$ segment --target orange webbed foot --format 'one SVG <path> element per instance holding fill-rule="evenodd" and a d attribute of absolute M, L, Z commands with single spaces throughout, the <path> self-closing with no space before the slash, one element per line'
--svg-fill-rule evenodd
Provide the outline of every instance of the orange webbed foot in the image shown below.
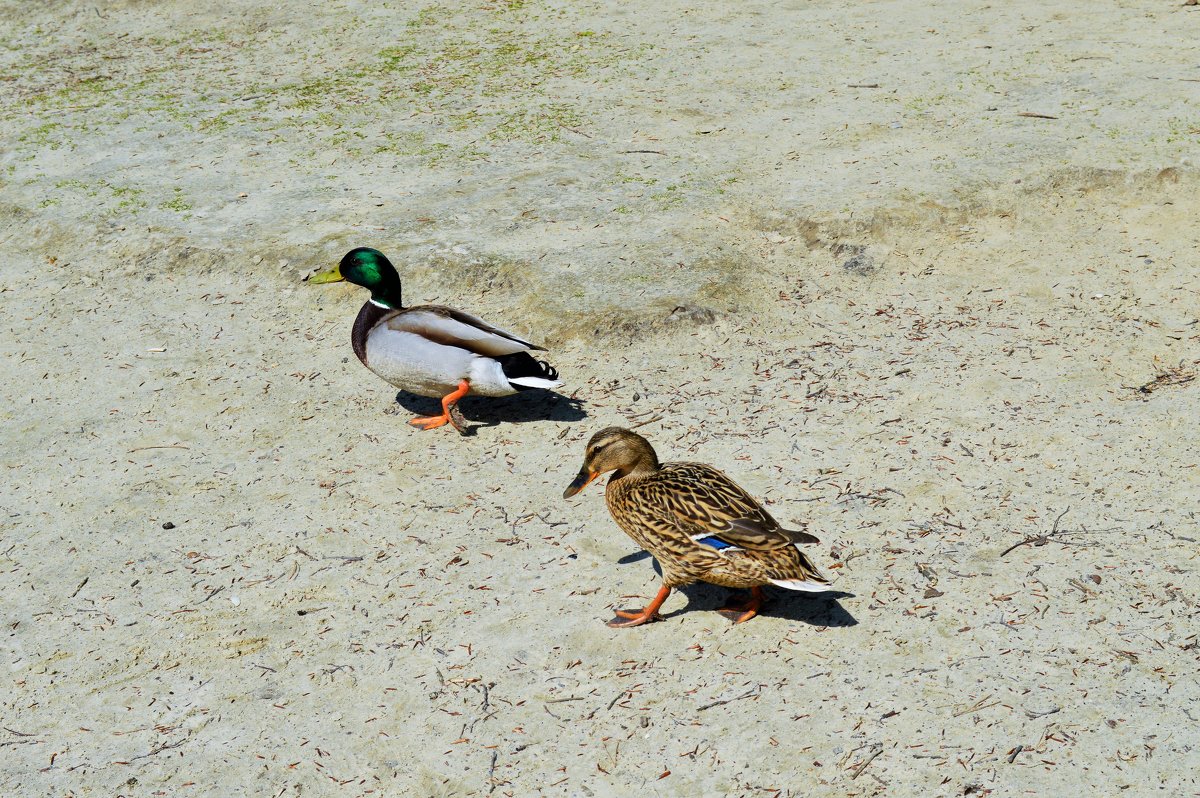
<path fill-rule="evenodd" d="M 749 620 L 757 615 L 765 599 L 765 595 L 761 587 L 756 587 L 751 590 L 750 597 L 745 601 L 740 603 L 732 602 L 717 610 L 718 613 L 727 618 L 735 624 L 741 623 Z"/>
<path fill-rule="evenodd" d="M 465 419 L 457 407 L 457 401 L 469 392 L 470 386 L 468 381 L 462 380 L 454 391 L 442 398 L 441 403 L 444 412 L 438 416 L 418 417 L 407 422 L 426 431 L 435 429 L 449 423 L 461 434 L 466 434 Z"/>
<path fill-rule="evenodd" d="M 728 619 L 734 624 L 745 622 L 756 616 L 758 613 L 756 609 L 741 609 L 737 607 L 725 607 L 716 611 Z"/>
<path fill-rule="evenodd" d="M 417 417 L 410 420 L 409 424 L 427 431 L 443 426 L 451 420 L 447 414 L 442 416 L 422 417 Z"/>
<path fill-rule="evenodd" d="M 619 628 L 638 626 L 662 619 L 658 611 L 669 595 L 672 588 L 663 585 L 651 603 L 641 610 L 616 610 L 614 618 L 607 622 L 608 627 Z"/>
<path fill-rule="evenodd" d="M 614 628 L 621 628 L 637 626 L 663 619 L 657 612 L 642 610 L 616 610 L 615 617 L 607 622 L 608 626 Z"/>

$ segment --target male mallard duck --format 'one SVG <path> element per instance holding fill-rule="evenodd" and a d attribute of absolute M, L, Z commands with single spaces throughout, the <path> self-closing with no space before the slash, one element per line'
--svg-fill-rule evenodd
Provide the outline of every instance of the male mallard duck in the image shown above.
<path fill-rule="evenodd" d="M 372 248 L 357 248 L 348 252 L 336 267 L 309 278 L 309 283 L 328 283 L 344 280 L 368 288 L 372 295 L 359 312 L 352 329 L 351 340 L 354 352 L 366 367 L 392 385 L 415 394 L 441 398 L 443 413 L 439 416 L 413 418 L 409 423 L 427 430 L 450 423 L 462 433 L 462 416 L 454 404 L 470 391 L 485 396 L 504 396 L 532 388 L 552 389 L 562 385 L 555 369 L 546 362 L 533 359 L 528 350 L 545 350 L 472 315 L 448 307 L 429 305 L 404 308 L 401 299 L 401 284 L 396 269 L 382 253 Z"/>
<path fill-rule="evenodd" d="M 663 584 L 654 600 L 641 611 L 618 610 L 609 627 L 637 626 L 658 619 L 657 612 L 674 587 L 699 581 L 752 590 L 748 602 L 723 607 L 719 612 L 738 624 L 755 616 L 764 601 L 763 585 L 771 584 L 797 591 L 826 592 L 831 586 L 797 544 L 820 542 L 817 538 L 804 532 L 783 529 L 755 499 L 721 471 L 700 463 L 660 463 L 652 446 L 641 436 L 621 427 L 609 427 L 595 434 L 588 443 L 583 468 L 564 493 L 564 499 L 573 496 L 604 472 L 615 471 L 606 488 L 606 502 L 613 519 L 636 543 L 657 558 L 662 568 Z"/>

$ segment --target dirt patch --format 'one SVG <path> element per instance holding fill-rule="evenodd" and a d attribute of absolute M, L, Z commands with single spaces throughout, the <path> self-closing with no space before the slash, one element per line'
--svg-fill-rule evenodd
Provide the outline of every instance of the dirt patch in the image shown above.
<path fill-rule="evenodd" d="M 857 795 L 1055 793 L 1066 781 L 1096 792 L 1193 789 L 1194 628 L 1198 338 L 1196 116 L 1200 15 L 1167 3 L 1092 7 L 1083 15 L 1028 1 L 996 5 L 695 3 L 659 9 L 531 2 L 407 6 L 346 2 L 299 14 L 249 0 L 217 9 L 176 3 L 18 4 L 0 35 L 0 270 L 1 454 L 7 489 L 0 525 L 5 665 L 0 783 L 9 795 L 110 795 L 120 791 L 368 795 L 684 794 Z M 601 620 L 657 590 L 654 570 L 607 517 L 598 488 L 562 501 L 589 435 L 607 424 L 640 425 L 663 459 L 714 462 L 786 521 L 805 524 L 823 540 L 810 554 L 841 592 L 812 600 L 779 592 L 753 622 L 730 628 L 715 612 L 726 592 L 698 585 L 670 598 L 664 623 L 612 631 Z M 413 410 L 355 361 L 347 337 L 363 291 L 302 281 L 359 244 L 382 248 L 400 268 L 409 301 L 454 304 L 548 345 L 566 395 L 464 400 L 473 437 L 416 432 L 402 422 Z"/>

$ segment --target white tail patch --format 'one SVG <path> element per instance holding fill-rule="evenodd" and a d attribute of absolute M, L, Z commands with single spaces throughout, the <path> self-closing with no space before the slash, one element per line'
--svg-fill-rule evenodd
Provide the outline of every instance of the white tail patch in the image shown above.
<path fill-rule="evenodd" d="M 518 377 L 514 378 L 508 378 L 509 383 L 534 388 L 551 389 L 559 387 L 563 385 L 563 381 L 552 380 L 536 377 Z"/>
<path fill-rule="evenodd" d="M 791 580 L 779 580 L 773 579 L 769 581 L 775 585 L 784 588 L 797 591 L 818 593 L 823 592 L 828 592 L 833 589 L 830 584 L 823 582 L 808 581 L 795 579 Z"/>

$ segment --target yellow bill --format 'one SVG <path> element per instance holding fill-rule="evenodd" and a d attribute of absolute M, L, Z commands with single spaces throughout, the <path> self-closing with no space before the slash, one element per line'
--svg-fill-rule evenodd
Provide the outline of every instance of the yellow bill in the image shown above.
<path fill-rule="evenodd" d="M 315 284 L 331 283 L 336 282 L 343 281 L 344 278 L 340 271 L 340 264 L 327 270 L 314 275 L 308 278 L 307 282 Z"/>

